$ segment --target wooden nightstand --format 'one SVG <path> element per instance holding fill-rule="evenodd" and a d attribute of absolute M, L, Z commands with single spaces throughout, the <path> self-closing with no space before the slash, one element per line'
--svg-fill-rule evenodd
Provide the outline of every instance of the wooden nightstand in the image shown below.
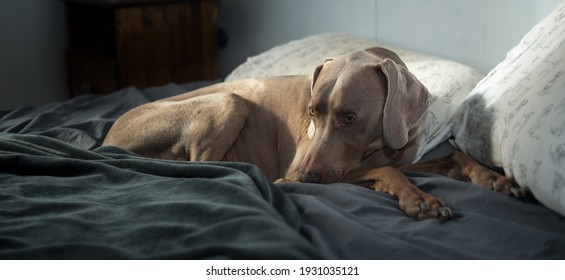
<path fill-rule="evenodd" d="M 183 83 L 200 80 L 215 79 L 219 77 L 217 35 L 217 23 L 218 7 L 217 0 L 64 0 L 66 7 L 68 35 L 67 66 L 71 96 L 87 93 L 108 93 L 129 86 L 143 88 L 162 85 L 170 82 Z"/>

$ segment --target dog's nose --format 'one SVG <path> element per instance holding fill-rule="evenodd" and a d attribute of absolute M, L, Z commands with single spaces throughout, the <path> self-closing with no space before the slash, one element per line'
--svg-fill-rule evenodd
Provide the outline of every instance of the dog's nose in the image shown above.
<path fill-rule="evenodd" d="M 307 172 L 299 172 L 300 176 L 300 181 L 306 183 L 320 183 L 321 179 L 321 173 L 316 171 L 309 171 Z"/>

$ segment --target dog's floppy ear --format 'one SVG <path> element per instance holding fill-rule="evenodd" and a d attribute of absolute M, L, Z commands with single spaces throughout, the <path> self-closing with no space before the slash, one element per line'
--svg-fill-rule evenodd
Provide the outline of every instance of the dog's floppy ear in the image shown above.
<path fill-rule="evenodd" d="M 387 82 L 387 95 L 383 111 L 383 131 L 385 140 L 388 146 L 394 149 L 401 149 L 408 141 L 408 132 L 423 116 L 427 109 L 429 97 L 429 93 L 425 86 L 421 84 L 413 74 L 409 72 L 407 68 L 398 64 L 387 58 L 377 65 L 385 75 Z"/>
<path fill-rule="evenodd" d="M 404 66 L 406 66 L 399 56 L 394 52 L 388 49 L 380 47 L 371 47 L 373 48 L 366 49 L 364 50 L 368 53 L 380 58 L 389 58 L 398 64 Z"/>
<path fill-rule="evenodd" d="M 326 58 L 323 64 L 317 66 L 313 74 L 312 79 L 311 88 L 311 92 L 313 91 L 315 83 L 316 82 L 321 71 L 325 63 L 326 63 L 333 60 L 333 58 Z"/>

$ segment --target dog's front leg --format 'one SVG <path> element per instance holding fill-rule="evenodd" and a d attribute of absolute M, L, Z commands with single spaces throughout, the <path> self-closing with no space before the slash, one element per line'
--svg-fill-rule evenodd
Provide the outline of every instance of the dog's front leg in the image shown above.
<path fill-rule="evenodd" d="M 350 183 L 370 188 L 380 192 L 385 192 L 397 198 L 399 203 L 400 209 L 409 216 L 421 220 L 433 218 L 437 218 L 443 221 L 451 219 L 453 216 L 451 209 L 445 206 L 443 202 L 437 198 L 419 189 L 411 183 L 405 175 L 398 170 L 392 167 L 381 167 L 383 168 L 355 170 L 347 174 L 342 182 Z"/>
<path fill-rule="evenodd" d="M 517 186 L 513 180 L 509 179 L 495 171 L 487 168 L 479 163 L 469 156 L 459 151 L 454 151 L 450 155 L 440 158 L 401 167 L 400 169 L 404 171 L 414 171 L 429 172 L 449 177 L 455 179 L 468 182 L 488 189 L 521 199 L 527 197 L 527 191 Z"/>

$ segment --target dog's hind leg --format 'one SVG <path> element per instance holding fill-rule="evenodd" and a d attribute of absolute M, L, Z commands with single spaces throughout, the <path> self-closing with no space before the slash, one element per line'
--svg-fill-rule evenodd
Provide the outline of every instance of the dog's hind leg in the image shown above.
<path fill-rule="evenodd" d="M 232 93 L 218 92 L 176 101 L 159 101 L 146 104 L 128 112 L 118 119 L 112 127 L 103 145 L 111 145 L 124 148 L 143 156 L 156 158 L 197 161 L 222 161 L 234 144 L 246 121 L 249 111 L 245 101 L 239 96 Z"/>
<path fill-rule="evenodd" d="M 445 206 L 442 201 L 414 186 L 403 173 L 392 167 L 387 167 L 372 169 L 365 169 L 355 170 L 347 174 L 342 182 L 351 183 L 373 189 L 380 192 L 385 192 L 397 198 L 399 203 L 400 209 L 409 216 L 420 220 L 433 218 L 437 218 L 443 221 L 451 219 L 453 216 L 451 209 Z"/>
<path fill-rule="evenodd" d="M 249 114 L 249 110 L 244 99 L 237 95 L 232 93 L 215 93 L 182 101 L 182 112 L 187 115 L 188 120 L 182 126 L 182 134 L 179 143 L 184 143 L 184 147 L 187 151 L 187 160 L 194 161 L 218 161 L 227 159 L 236 160 L 238 155 L 233 155 L 234 151 L 231 150 L 245 124 Z"/>
<path fill-rule="evenodd" d="M 405 171 L 416 171 L 433 173 L 464 181 L 502 193 L 519 198 L 524 198 L 527 194 L 526 190 L 518 187 L 512 180 L 507 178 L 499 173 L 482 165 L 467 155 L 459 151 L 455 151 L 447 156 L 422 162 L 404 166 L 398 169 Z"/>

